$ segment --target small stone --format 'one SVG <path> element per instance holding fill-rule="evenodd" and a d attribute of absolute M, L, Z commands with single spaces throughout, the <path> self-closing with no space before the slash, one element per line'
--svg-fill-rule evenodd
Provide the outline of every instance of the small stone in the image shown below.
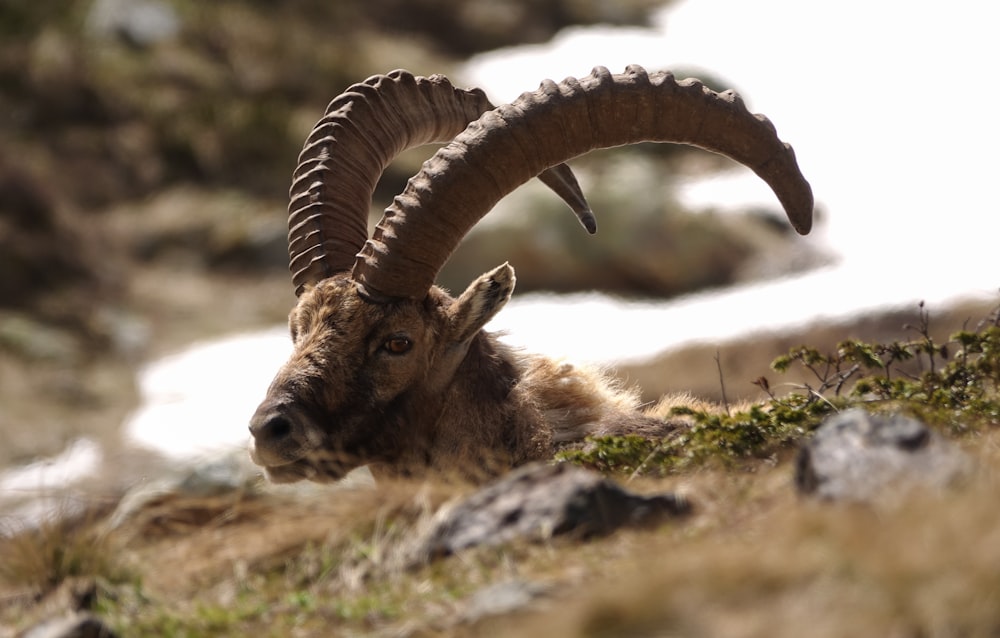
<path fill-rule="evenodd" d="M 87 28 L 94 35 L 104 37 L 117 36 L 138 47 L 149 47 L 161 41 L 172 39 L 179 33 L 181 24 L 177 14 L 169 3 L 156 0 L 97 0 L 91 7 L 87 20 Z"/>
<path fill-rule="evenodd" d="M 863 502 L 870 501 L 905 488 L 945 488 L 966 475 L 972 463 L 962 451 L 918 420 L 902 415 L 873 415 L 857 407 L 829 418 L 801 448 L 796 462 L 795 481 L 800 492 L 825 499 Z"/>
<path fill-rule="evenodd" d="M 550 588 L 543 584 L 520 580 L 513 580 L 493 584 L 478 590 L 470 596 L 466 602 L 462 616 L 463 622 L 473 623 L 488 617 L 512 613 L 522 610 L 547 594 Z"/>
<path fill-rule="evenodd" d="M 99 618 L 89 613 L 74 612 L 61 616 L 48 619 L 34 626 L 22 634 L 23 638 L 114 638 L 116 635 L 109 626 Z"/>

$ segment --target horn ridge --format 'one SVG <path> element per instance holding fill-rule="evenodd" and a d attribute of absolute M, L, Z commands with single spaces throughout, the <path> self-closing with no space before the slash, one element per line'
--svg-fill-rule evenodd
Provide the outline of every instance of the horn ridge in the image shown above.
<path fill-rule="evenodd" d="M 406 71 L 396 70 L 384 75 L 376 75 L 350 87 L 332 100 L 304 143 L 289 191 L 289 262 L 297 295 L 308 284 L 350 269 L 358 252 L 368 237 L 367 220 L 371 197 L 378 179 L 390 161 L 405 148 L 454 136 L 471 120 L 492 106 L 482 92 L 456 89 L 445 77 L 419 78 Z"/>
<path fill-rule="evenodd" d="M 800 171 L 790 146 L 778 139 L 774 126 L 766 117 L 753 115 L 735 92 L 716 93 L 697 80 L 677 80 L 670 72 L 651 73 L 632 65 L 617 76 L 598 66 L 586 77 L 559 83 L 543 82 L 537 90 L 486 113 L 431 158 L 386 211 L 373 236 L 358 255 L 351 275 L 367 290 L 386 298 L 423 298 L 433 284 L 438 271 L 467 232 L 506 194 L 541 171 L 592 150 L 646 141 L 683 143 L 723 154 L 749 167 L 771 186 L 796 231 L 805 235 L 811 228 L 813 202 L 811 189 Z"/>
<path fill-rule="evenodd" d="M 387 74 L 373 76 L 348 88 L 329 103 L 324 114 L 307 137 L 299 156 L 289 192 L 288 225 L 289 264 L 297 296 L 307 286 L 339 272 L 349 271 L 368 237 L 368 213 L 376 184 L 385 168 L 403 149 L 428 143 L 447 141 L 460 133 L 467 124 L 494 107 L 481 89 L 458 89 L 444 76 L 419 77 L 403 70 L 395 70 Z M 593 219 L 579 186 L 567 167 L 561 167 L 547 176 L 549 186 L 563 197 L 586 225 Z"/>

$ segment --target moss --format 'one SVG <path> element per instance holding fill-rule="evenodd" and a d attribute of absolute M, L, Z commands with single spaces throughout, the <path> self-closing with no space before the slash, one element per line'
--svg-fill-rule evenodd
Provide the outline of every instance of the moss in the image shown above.
<path fill-rule="evenodd" d="M 971 329 L 959 331 L 942 344 L 932 337 L 930 315 L 921 303 L 919 324 L 908 328 L 915 334 L 910 339 L 885 343 L 848 340 L 841 342 L 835 352 L 825 354 L 809 346 L 797 346 L 771 363 L 774 371 L 785 372 L 797 365 L 811 372 L 816 384 L 805 384 L 784 396 L 774 394 L 766 377 L 760 377 L 755 383 L 771 396 L 768 401 L 740 411 L 675 408 L 672 415 L 689 419 L 689 425 L 659 442 L 636 436 L 591 438 L 583 449 L 560 452 L 556 458 L 609 473 L 662 475 L 714 463 L 731 466 L 739 462 L 767 459 L 793 447 L 816 428 L 830 413 L 859 405 L 873 411 L 902 411 L 953 435 L 970 435 L 1000 425 L 1000 306 Z"/>

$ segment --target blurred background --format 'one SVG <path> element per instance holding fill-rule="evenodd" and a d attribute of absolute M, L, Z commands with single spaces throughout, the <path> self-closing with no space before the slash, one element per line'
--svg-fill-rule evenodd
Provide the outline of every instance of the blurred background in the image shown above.
<path fill-rule="evenodd" d="M 635 341 L 648 360 L 680 338 L 661 339 L 717 322 L 744 332 L 798 307 L 797 323 L 826 313 L 873 337 L 895 330 L 916 313 L 916 300 L 997 289 L 979 277 L 993 263 L 994 227 L 965 226 L 961 213 L 996 203 L 981 196 L 994 160 L 956 160 L 959 144 L 989 148 L 998 136 L 982 124 L 994 99 L 964 95 L 987 58 L 964 47 L 995 47 L 974 34 L 988 25 L 960 1 L 945 15 L 892 2 L 875 10 L 857 1 L 813 11 L 777 0 L 736 6 L 714 0 L 337 0 L 212 0 L 55 0 L 45 3 L 0 3 L 0 469 L 59 452 L 82 436 L 97 440 L 114 456 L 123 422 L 141 403 L 137 373 L 189 344 L 282 324 L 294 301 L 287 268 L 285 210 L 289 180 L 304 138 L 334 95 L 371 75 L 403 67 L 417 74 L 445 73 L 459 86 L 482 85 L 496 101 L 508 101 L 547 78 L 585 75 L 597 63 L 619 72 L 629 61 L 698 77 L 715 89 L 734 88 L 775 122 L 783 139 L 793 144 L 817 194 L 819 222 L 813 238 L 794 237 L 773 197 L 755 177 L 723 157 L 670 145 L 641 145 L 591 154 L 572 163 L 599 219 L 600 233 L 590 238 L 546 189 L 529 183 L 511 195 L 468 237 L 441 274 L 440 284 L 461 291 L 473 277 L 506 260 L 516 266 L 519 294 L 600 292 L 604 307 L 630 308 L 695 298 L 690 324 L 660 318 L 640 330 L 585 308 L 603 343 Z M 677 359 L 637 362 L 621 372 L 651 395 L 684 387 L 715 399 L 719 393 L 714 344 L 701 344 Z M 763 350 L 731 348 L 724 361 L 745 395 L 757 391 L 748 383 L 802 335 L 790 330 Z M 373 203 L 373 220 L 434 149 L 405 152 L 383 175 Z M 226 404 L 225 392 L 245 383 L 232 369 L 201 362 L 211 404 Z M 511 332 L 556 320 L 535 306 L 511 304 Z M 699 304 L 708 290 L 744 290 L 760 285 L 734 309 Z M 919 264 L 957 264 L 974 277 L 955 287 L 953 270 L 942 288 Z M 166 438 L 205 425 L 189 413 L 156 426 Z M 853 263 L 850 280 L 802 279 L 803 272 L 828 273 L 833 264 Z M 877 318 L 860 315 L 882 301 L 896 303 Z M 847 337 L 843 328 L 816 335 L 821 344 Z M 622 346 L 599 360 L 637 359 Z M 252 406 L 241 405 L 230 417 L 242 424 Z M 762 282 L 801 282 L 799 289 L 773 288 Z M 913 167 L 939 163 L 928 179 Z M 576 334 L 566 349 L 586 354 Z M 957 35 L 946 48 L 933 35 Z M 957 305 L 956 322 L 974 311 Z M 943 107 L 963 116 L 942 118 Z M 924 110 L 922 123 L 905 119 Z"/>
<path fill-rule="evenodd" d="M 97 0 L 90 2 L 0 4 L 0 400 L 0 466 L 56 451 L 82 432 L 114 429 L 135 402 L 134 366 L 192 340 L 281 322 L 294 301 L 287 275 L 285 196 L 301 143 L 331 98 L 356 81 L 403 66 L 417 74 L 457 74 L 472 55 L 493 49 L 546 41 L 566 26 L 596 24 L 647 26 L 663 0 L 596 1 L 486 0 L 298 0 L 278 2 L 167 0 Z M 635 297 L 661 298 L 779 272 L 789 264 L 768 258 L 790 237 L 775 208 L 748 211 L 740 220 L 687 212 L 677 201 L 673 183 L 693 174 L 730 169 L 728 160 L 671 145 L 626 148 L 576 165 L 602 227 L 596 238 L 586 235 L 556 199 L 540 188 L 523 188 L 452 258 L 440 282 L 459 291 L 476 275 L 508 259 L 518 268 L 518 292 L 598 290 Z M 376 215 L 433 149 L 408 152 L 387 171 L 376 195 Z M 533 89 L 543 77 L 525 77 L 522 89 Z M 721 78 L 701 78 L 723 89 Z M 805 254 L 792 268 L 810 264 Z"/>

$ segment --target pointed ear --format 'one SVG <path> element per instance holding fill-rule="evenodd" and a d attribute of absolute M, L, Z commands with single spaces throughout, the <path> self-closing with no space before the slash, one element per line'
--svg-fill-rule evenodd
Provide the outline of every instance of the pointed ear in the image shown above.
<path fill-rule="evenodd" d="M 514 288 L 516 280 L 513 269 L 507 262 L 495 269 L 480 276 L 469 286 L 449 309 L 451 329 L 450 339 L 455 342 L 463 342 L 469 339 L 485 325 L 509 300 Z"/>

